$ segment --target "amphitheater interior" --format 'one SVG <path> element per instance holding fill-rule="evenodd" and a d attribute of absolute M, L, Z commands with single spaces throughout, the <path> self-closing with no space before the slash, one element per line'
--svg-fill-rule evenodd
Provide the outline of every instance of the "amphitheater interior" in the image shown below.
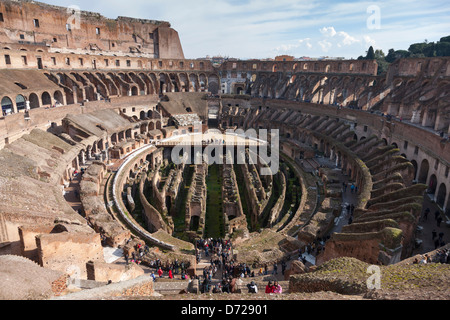
<path fill-rule="evenodd" d="M 113 20 L 91 12 L 79 12 L 74 24 L 66 23 L 72 14 L 70 10 L 34 1 L 2 1 L 0 5 L 0 97 L 2 109 L 0 120 L 0 246 L 1 278 L 15 279 L 0 288 L 0 297 L 25 299 L 65 297 L 103 287 L 109 282 L 137 287 L 153 296 L 164 291 L 157 282 L 149 284 L 146 275 L 154 259 L 165 262 L 186 261 L 190 277 L 201 276 L 203 267 L 210 262 L 206 256 L 197 261 L 198 239 L 226 239 L 233 244 L 232 255 L 236 263 L 249 265 L 254 270 L 287 261 L 283 279 L 287 292 L 333 291 L 345 295 L 325 280 L 320 286 L 304 280 L 337 261 L 343 263 L 342 271 L 350 265 L 376 265 L 385 268 L 408 265 L 417 254 L 438 255 L 422 219 L 425 207 L 442 220 L 439 230 L 449 242 L 450 210 L 450 57 L 396 59 L 382 75 L 378 75 L 375 60 L 311 60 L 307 61 L 225 60 L 218 63 L 204 59 L 185 59 L 177 32 L 167 22 L 120 17 Z M 125 264 L 123 254 L 133 255 L 139 243 L 147 248 L 141 264 Z M 193 284 L 185 281 L 175 284 L 190 289 Z M 268 275 L 255 278 L 264 286 Z M 5 276 L 25 273 L 29 278 Z M 297 260 L 301 250 L 304 262 Z"/>

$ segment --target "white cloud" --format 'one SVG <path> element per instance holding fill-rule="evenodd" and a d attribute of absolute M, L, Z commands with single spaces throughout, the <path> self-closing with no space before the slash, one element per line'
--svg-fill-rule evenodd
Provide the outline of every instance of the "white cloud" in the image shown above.
<path fill-rule="evenodd" d="M 325 39 L 318 42 L 318 43 L 324 52 L 328 52 L 330 48 L 334 45 L 333 44 Z"/>
<path fill-rule="evenodd" d="M 329 37 L 334 37 L 336 35 L 336 31 L 335 31 L 334 27 L 324 27 L 319 30 L 324 36 Z"/>
<path fill-rule="evenodd" d="M 307 39 L 303 39 L 299 40 L 299 42 L 302 46 L 303 43 L 305 45 L 307 49 L 311 49 L 313 47 L 311 43 L 310 44 L 311 39 L 309 38 L 305 38 Z"/>
<path fill-rule="evenodd" d="M 366 45 L 367 46 L 371 46 L 375 47 L 376 45 L 376 41 L 369 36 L 368 35 L 364 35 L 363 38 Z"/>
<path fill-rule="evenodd" d="M 359 42 L 361 41 L 355 38 L 356 37 L 350 36 L 348 33 L 341 31 L 337 33 L 339 36 L 343 38 L 341 42 L 344 45 L 352 45 L 354 43 Z"/>

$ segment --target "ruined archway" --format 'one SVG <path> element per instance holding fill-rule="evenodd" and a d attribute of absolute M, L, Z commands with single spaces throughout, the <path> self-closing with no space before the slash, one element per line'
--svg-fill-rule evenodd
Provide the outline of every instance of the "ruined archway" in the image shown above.
<path fill-rule="evenodd" d="M 427 160 L 425 159 L 424 159 L 421 164 L 418 178 L 417 179 L 419 183 L 425 184 L 427 183 L 429 168 L 429 164 Z"/>
<path fill-rule="evenodd" d="M 436 198 L 436 204 L 442 208 L 444 208 L 446 198 L 447 190 L 446 186 L 444 183 L 440 183 L 442 184 L 439 187 L 438 192 Z"/>
<path fill-rule="evenodd" d="M 30 108 L 32 109 L 41 107 L 40 106 L 40 104 L 38 96 L 34 93 L 31 93 L 29 97 L 30 104 Z"/>

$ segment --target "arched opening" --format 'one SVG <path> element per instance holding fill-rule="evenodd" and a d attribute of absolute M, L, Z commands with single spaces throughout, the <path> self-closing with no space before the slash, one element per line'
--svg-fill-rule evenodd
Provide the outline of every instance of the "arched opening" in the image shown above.
<path fill-rule="evenodd" d="M 26 101 L 24 96 L 19 94 L 16 98 L 16 103 L 17 109 L 18 111 L 23 110 L 27 109 L 26 108 Z"/>
<path fill-rule="evenodd" d="M 430 180 L 428 184 L 428 193 L 434 195 L 436 191 L 437 187 L 437 178 L 435 174 L 433 174 L 432 176 L 431 174 Z"/>
<path fill-rule="evenodd" d="M 146 112 L 145 111 L 141 111 L 140 114 L 140 120 L 144 120 L 146 117 Z"/>
<path fill-rule="evenodd" d="M 422 184 L 426 184 L 428 176 L 429 168 L 429 164 L 427 160 L 425 158 L 421 163 L 419 175 L 417 181 Z"/>
<path fill-rule="evenodd" d="M 54 96 L 55 104 L 62 104 L 60 105 L 64 104 L 63 98 L 63 94 L 58 90 L 59 91 L 55 91 Z"/>
<path fill-rule="evenodd" d="M 132 86 L 131 91 L 132 96 L 137 96 L 138 94 L 138 88 L 137 87 L 133 87 Z"/>
<path fill-rule="evenodd" d="M 2 115 L 5 115 L 13 113 L 13 105 L 11 99 L 8 97 L 3 97 L 2 101 L 1 99 Z"/>
<path fill-rule="evenodd" d="M 30 108 L 32 109 L 41 107 L 40 106 L 40 104 L 38 96 L 34 93 L 31 93 L 29 97 L 30 104 Z"/>
<path fill-rule="evenodd" d="M 416 161 L 415 160 L 411 160 L 411 162 L 414 168 L 414 181 L 417 177 L 418 165 Z"/>
<path fill-rule="evenodd" d="M 129 130 L 126 130 L 126 139 L 131 139 L 132 137 L 132 133 L 131 129 L 127 129 Z"/>
<path fill-rule="evenodd" d="M 52 103 L 50 94 L 48 92 L 44 92 L 42 95 L 42 105 L 45 106 L 51 106 Z"/>
<path fill-rule="evenodd" d="M 158 121 L 156 123 L 156 129 L 161 129 L 161 123 L 162 122 Z"/>
<path fill-rule="evenodd" d="M 436 204 L 442 208 L 444 208 L 446 197 L 447 192 L 446 187 L 446 186 L 443 182 L 439 187 L 436 199 Z"/>

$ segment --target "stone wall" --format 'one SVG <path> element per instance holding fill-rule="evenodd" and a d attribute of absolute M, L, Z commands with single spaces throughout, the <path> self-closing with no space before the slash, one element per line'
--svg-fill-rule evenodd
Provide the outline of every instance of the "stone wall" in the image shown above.
<path fill-rule="evenodd" d="M 129 265 L 108 264 L 106 263 L 89 261 L 86 266 L 87 274 L 87 280 L 93 280 L 99 282 L 106 282 L 110 281 L 114 282 L 120 282 L 129 280 L 134 279 L 140 276 L 144 275 L 144 270 L 134 263 Z"/>
<path fill-rule="evenodd" d="M 94 232 L 90 233 L 73 231 L 50 234 L 41 234 L 36 237 L 36 241 L 38 249 L 39 264 L 46 268 L 60 271 L 81 279 L 87 279 L 86 263 L 89 261 L 103 261 L 103 251 L 100 239 L 100 235 Z"/>

